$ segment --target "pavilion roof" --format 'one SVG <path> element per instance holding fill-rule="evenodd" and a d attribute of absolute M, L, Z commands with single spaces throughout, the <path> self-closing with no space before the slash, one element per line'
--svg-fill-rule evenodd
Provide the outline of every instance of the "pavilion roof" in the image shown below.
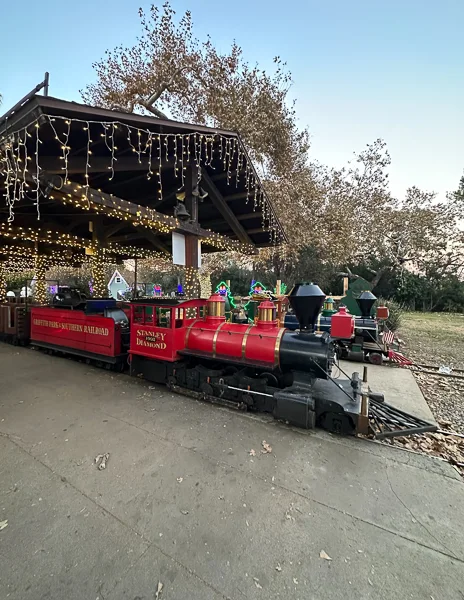
<path fill-rule="evenodd" d="M 0 206 L 0 245 L 2 231 L 35 230 L 55 232 L 82 240 L 91 240 L 89 221 L 98 220 L 111 248 L 120 243 L 138 250 L 155 249 L 168 254 L 171 250 L 171 231 L 186 231 L 200 235 L 204 252 L 220 249 L 236 249 L 250 254 L 261 248 L 286 241 L 285 234 L 238 133 L 147 116 L 99 108 L 35 94 L 26 98 L 23 104 L 0 119 L 0 193 L 6 197 L 6 205 Z M 198 225 L 180 221 L 174 215 L 177 195 L 185 190 L 187 169 L 193 169 L 202 195 L 208 195 L 198 203 Z M 6 141 L 9 146 L 2 154 L 1 144 Z"/>

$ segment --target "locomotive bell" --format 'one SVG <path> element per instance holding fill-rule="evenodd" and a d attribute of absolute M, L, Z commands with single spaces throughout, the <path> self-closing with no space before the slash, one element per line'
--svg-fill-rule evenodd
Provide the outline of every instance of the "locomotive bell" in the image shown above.
<path fill-rule="evenodd" d="M 289 295 L 289 301 L 300 326 L 300 331 L 313 332 L 317 316 L 323 305 L 326 296 L 317 284 L 311 283 L 296 283 Z"/>
<path fill-rule="evenodd" d="M 181 220 L 187 220 L 190 218 L 190 214 L 187 210 L 185 206 L 182 202 L 177 202 L 177 203 L 174 209 L 174 216 L 180 219 Z"/>
<path fill-rule="evenodd" d="M 370 318 L 371 310 L 373 305 L 377 299 L 370 291 L 363 291 L 356 301 L 361 311 L 361 316 L 364 318 Z"/>

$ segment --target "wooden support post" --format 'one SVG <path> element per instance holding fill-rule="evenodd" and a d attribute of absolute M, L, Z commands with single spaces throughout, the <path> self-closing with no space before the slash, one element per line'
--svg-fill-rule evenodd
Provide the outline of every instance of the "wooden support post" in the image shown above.
<path fill-rule="evenodd" d="M 199 245 L 197 236 L 189 233 L 185 233 L 185 280 L 184 293 L 187 298 L 199 298 L 201 290 L 198 271 L 199 257 Z M 191 164 L 187 170 L 185 180 L 185 204 L 187 209 L 190 214 L 191 222 L 198 225 L 198 196 L 193 196 L 193 190 L 197 187 L 198 177 L 198 170 L 196 164 Z"/>
<path fill-rule="evenodd" d="M 100 221 L 94 220 L 89 223 L 89 228 L 92 233 L 92 240 L 94 244 L 94 253 L 91 258 L 92 272 L 93 288 L 92 295 L 96 298 L 108 298 L 108 291 L 106 281 L 104 264 L 104 246 L 105 240 Z"/>
<path fill-rule="evenodd" d="M 34 275 L 35 280 L 34 299 L 35 303 L 42 305 L 46 304 L 47 300 L 46 287 L 46 258 L 40 254 L 40 248 L 38 242 L 35 245 Z"/>
<path fill-rule="evenodd" d="M 348 290 L 349 284 L 349 279 L 348 277 L 344 277 L 343 280 L 343 296 L 346 296 Z"/>
<path fill-rule="evenodd" d="M 193 191 L 198 188 L 198 167 L 193 163 L 186 169 L 185 180 L 185 206 L 190 215 L 190 220 L 197 225 L 198 222 L 198 195 L 193 195 Z"/>
<path fill-rule="evenodd" d="M 366 435 L 369 433 L 369 401 L 367 377 L 367 367 L 364 365 L 363 372 L 361 399 L 361 408 L 360 413 L 358 419 L 358 424 L 357 433 L 360 433 Z"/>
<path fill-rule="evenodd" d="M 198 269 L 198 265 L 199 255 L 198 256 L 199 246 L 197 237 L 188 233 L 185 237 L 185 287 L 184 291 L 187 298 L 200 298 L 200 285 Z"/>
<path fill-rule="evenodd" d="M 137 297 L 137 284 L 138 266 L 138 262 L 136 257 L 134 260 L 134 282 L 133 295 L 133 299 L 136 299 Z"/>
<path fill-rule="evenodd" d="M 5 270 L 3 264 L 3 262 L 0 262 L 0 303 L 4 303 L 6 300 L 6 275 Z"/>
<path fill-rule="evenodd" d="M 211 273 L 208 271 L 199 274 L 200 284 L 200 297 L 204 299 L 208 299 L 212 294 Z"/>
<path fill-rule="evenodd" d="M 276 296 L 280 296 L 281 294 L 281 280 L 277 280 L 276 285 Z"/>

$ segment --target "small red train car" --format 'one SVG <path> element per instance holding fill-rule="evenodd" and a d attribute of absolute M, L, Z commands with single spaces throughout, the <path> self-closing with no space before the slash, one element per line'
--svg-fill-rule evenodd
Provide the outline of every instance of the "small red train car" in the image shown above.
<path fill-rule="evenodd" d="M 93 307 L 97 312 L 63 308 L 41 307 L 32 307 L 30 319 L 31 323 L 30 334 L 31 344 L 52 350 L 57 350 L 105 363 L 109 365 L 119 365 L 123 366 L 126 361 L 129 338 L 129 326 L 127 318 L 123 311 L 112 304 L 107 306 Z"/>

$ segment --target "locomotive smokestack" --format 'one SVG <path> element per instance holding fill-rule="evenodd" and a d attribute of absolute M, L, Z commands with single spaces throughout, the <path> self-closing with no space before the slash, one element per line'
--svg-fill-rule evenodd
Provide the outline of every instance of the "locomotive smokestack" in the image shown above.
<path fill-rule="evenodd" d="M 289 301 L 292 308 L 299 323 L 301 331 L 309 332 L 313 332 L 317 316 L 323 305 L 326 296 L 316 284 L 312 283 L 296 283 L 289 295 Z"/>
<path fill-rule="evenodd" d="M 361 316 L 364 318 L 369 318 L 370 316 L 372 307 L 377 299 L 370 291 L 363 291 L 357 300 L 356 300 L 359 307 L 361 311 Z"/>

